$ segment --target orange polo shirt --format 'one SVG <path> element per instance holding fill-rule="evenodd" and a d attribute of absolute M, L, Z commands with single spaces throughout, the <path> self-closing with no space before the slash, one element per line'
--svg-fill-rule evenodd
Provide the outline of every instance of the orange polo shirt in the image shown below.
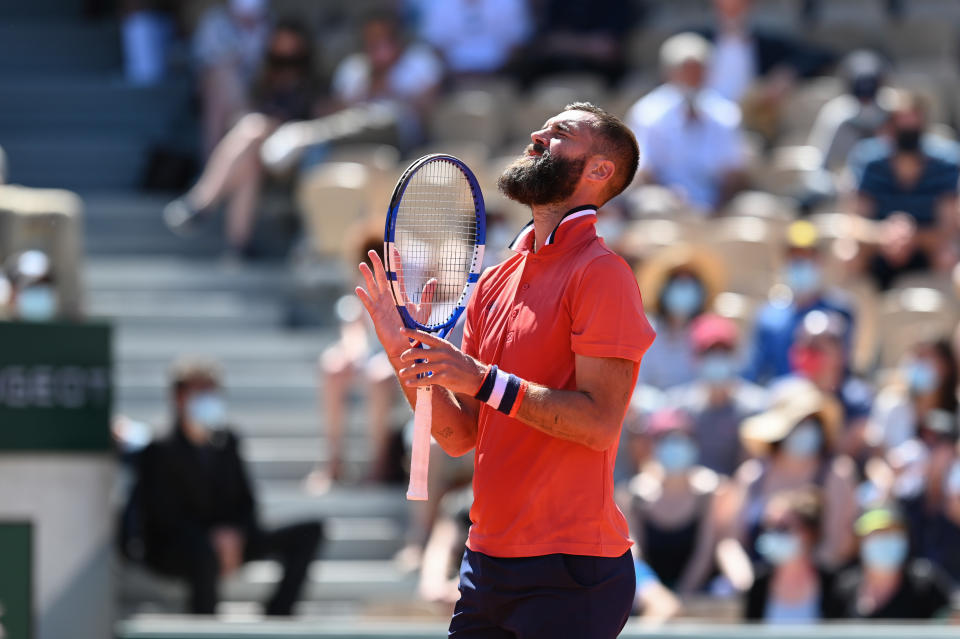
<path fill-rule="evenodd" d="M 483 362 L 549 388 L 575 390 L 575 355 L 620 358 L 634 361 L 634 384 L 642 357 L 655 335 L 644 313 L 638 285 L 628 265 L 595 234 L 596 207 L 582 207 L 568 212 L 538 252 L 532 252 L 534 233 L 531 221 L 510 247 L 517 253 L 483 274 L 467 308 L 462 350 Z M 544 433 L 483 404 L 479 417 L 473 485 L 475 495 L 467 544 L 471 550 L 498 557 L 536 556 L 555 553 L 614 557 L 622 555 L 631 545 L 627 523 L 614 500 L 613 470 L 617 444 L 601 452 Z"/>

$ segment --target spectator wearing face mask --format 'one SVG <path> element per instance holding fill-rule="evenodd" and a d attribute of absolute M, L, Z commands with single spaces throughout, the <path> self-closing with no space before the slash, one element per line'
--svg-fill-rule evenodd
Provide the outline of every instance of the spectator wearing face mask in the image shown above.
<path fill-rule="evenodd" d="M 281 562 L 284 574 L 264 609 L 268 615 L 290 615 L 299 596 L 322 535 L 321 522 L 306 522 L 271 530 L 264 529 L 257 520 L 256 500 L 239 452 L 239 439 L 227 426 L 228 418 L 218 368 L 209 362 L 184 361 L 175 365 L 172 377 L 172 396 L 175 420 L 173 430 L 166 439 L 152 443 L 143 452 L 135 494 L 139 496 L 139 507 L 145 563 L 159 573 L 186 580 L 189 590 L 189 612 L 196 614 L 214 614 L 218 598 L 218 585 L 221 578 L 230 575 L 248 561 L 273 556 Z"/>
<path fill-rule="evenodd" d="M 719 209 L 745 185 L 745 148 L 740 127 L 740 107 L 704 85 L 713 47 L 704 39 L 693 33 L 682 33 L 667 40 L 660 49 L 660 62 L 666 82 L 638 101 L 628 112 L 626 121 L 635 134 L 640 150 L 639 176 L 644 183 L 666 186 L 691 208 L 704 214 L 710 214 Z"/>
<path fill-rule="evenodd" d="M 888 127 L 892 148 L 866 165 L 859 183 L 855 213 L 880 223 L 875 244 L 862 246 L 857 265 L 867 272 L 881 289 L 889 288 L 897 276 L 910 271 L 948 271 L 958 261 L 953 241 L 957 232 L 957 190 L 960 168 L 956 160 L 929 151 L 924 144 L 928 110 L 925 101 L 917 94 L 901 91 L 896 94 Z"/>
<path fill-rule="evenodd" d="M 727 511 L 738 515 L 734 525 L 736 537 L 748 552 L 755 552 L 757 538 L 762 530 L 763 517 L 770 499 L 780 491 L 798 489 L 811 485 L 820 487 L 823 497 L 823 514 L 819 544 L 816 550 L 817 561 L 829 568 L 841 566 L 852 557 L 855 547 L 851 531 L 856 509 L 854 464 L 846 457 L 833 458 L 829 453 L 841 429 L 839 410 L 834 399 L 820 392 L 810 381 L 798 378 L 783 382 L 774 388 L 769 410 L 744 420 L 740 433 L 744 446 L 753 457 L 741 466 L 736 475 L 736 502 Z"/>
<path fill-rule="evenodd" d="M 640 288 L 646 302 L 651 323 L 657 332 L 657 338 L 647 352 L 637 382 L 664 389 L 691 382 L 698 377 L 691 332 L 694 320 L 710 308 L 715 297 L 723 288 L 724 273 L 722 263 L 706 248 L 679 244 L 654 253 L 643 266 L 639 276 Z"/>
<path fill-rule="evenodd" d="M 950 599 L 947 579 L 932 563 L 922 559 L 910 559 L 908 534 L 901 516 L 894 506 L 883 505 L 870 508 L 856 520 L 855 530 L 859 541 L 860 565 L 839 575 L 831 597 L 829 615 L 838 618 L 863 619 L 929 619 L 948 608 Z"/>
<path fill-rule="evenodd" d="M 629 483 L 631 531 L 643 560 L 667 588 L 688 594 L 701 589 L 713 571 L 718 531 L 716 514 L 713 507 L 713 498 L 717 491 L 725 490 L 725 480 L 697 463 L 698 447 L 693 437 L 690 416 L 678 409 L 664 408 L 650 416 L 643 434 L 652 444 L 652 457 Z"/>
<path fill-rule="evenodd" d="M 733 321 L 715 314 L 706 314 L 697 318 L 691 325 L 691 335 L 698 378 L 691 383 L 674 388 L 668 394 L 670 405 L 680 407 L 690 415 L 692 423 L 692 433 L 699 449 L 699 464 L 723 475 L 732 476 L 743 459 L 743 452 L 738 434 L 740 423 L 747 417 L 763 410 L 768 399 L 764 389 L 741 378 L 738 374 L 738 330 Z"/>
<path fill-rule="evenodd" d="M 49 259 L 44 252 L 37 250 L 29 250 L 12 256 L 8 262 L 12 286 L 9 292 L 8 304 L 12 309 L 14 318 L 22 321 L 35 322 L 44 322 L 56 319 L 59 313 L 59 297 Z"/>
<path fill-rule="evenodd" d="M 744 618 L 748 620 L 776 624 L 815 622 L 824 618 L 833 579 L 832 572 L 822 569 L 816 561 L 815 552 L 819 542 L 821 522 L 821 501 L 817 487 L 808 487 L 776 494 L 770 501 L 764 514 L 763 529 L 756 541 L 756 549 L 761 559 L 755 568 L 755 580 L 746 597 Z"/>
<path fill-rule="evenodd" d="M 818 232 L 811 222 L 802 220 L 793 223 L 788 227 L 783 257 L 782 280 L 789 290 L 789 298 L 771 301 L 758 310 L 750 346 L 750 353 L 744 377 L 757 383 L 765 383 L 791 372 L 790 351 L 804 316 L 814 310 L 830 311 L 838 314 L 846 320 L 845 348 L 849 349 L 852 340 L 853 324 L 853 310 L 841 294 L 825 287 L 822 258 Z"/>
<path fill-rule="evenodd" d="M 882 389 L 878 395 L 868 422 L 866 436 L 868 445 L 885 450 L 889 450 L 917 436 L 931 414 L 933 420 L 937 420 L 936 409 L 951 415 L 956 414 L 958 404 L 956 393 L 958 378 L 958 368 L 948 340 L 920 341 L 904 356 L 899 368 L 899 379 Z M 932 422 L 934 432 L 938 429 L 937 424 Z"/>
<path fill-rule="evenodd" d="M 872 406 L 874 391 L 866 381 L 852 375 L 848 363 L 848 351 L 845 341 L 847 334 L 846 320 L 839 314 L 831 311 L 815 310 L 806 314 L 797 330 L 795 341 L 790 350 L 790 362 L 793 374 L 809 380 L 815 384 L 820 391 L 833 397 L 842 408 L 843 430 L 837 442 L 837 451 L 860 461 L 866 461 L 865 429 Z"/>

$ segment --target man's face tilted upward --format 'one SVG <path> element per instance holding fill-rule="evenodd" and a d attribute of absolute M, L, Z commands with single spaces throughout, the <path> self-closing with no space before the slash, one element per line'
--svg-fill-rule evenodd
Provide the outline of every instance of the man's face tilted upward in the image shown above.
<path fill-rule="evenodd" d="M 576 190 L 591 150 L 591 132 L 585 119 L 592 118 L 591 114 L 579 111 L 567 111 L 549 119 L 542 129 L 531 134 L 532 143 L 527 147 L 524 153 L 508 166 L 498 180 L 498 189 L 510 199 L 526 205 L 547 205 L 561 202 L 569 198 Z"/>

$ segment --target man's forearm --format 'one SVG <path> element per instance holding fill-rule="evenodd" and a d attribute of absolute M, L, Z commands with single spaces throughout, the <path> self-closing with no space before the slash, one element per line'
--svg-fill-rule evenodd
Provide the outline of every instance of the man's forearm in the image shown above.
<path fill-rule="evenodd" d="M 554 437 L 581 444 L 595 450 L 605 450 L 617 441 L 623 414 L 617 414 L 608 406 L 603 406 L 591 394 L 577 390 L 557 390 L 534 384 L 529 384 L 516 418 L 525 424 Z"/>

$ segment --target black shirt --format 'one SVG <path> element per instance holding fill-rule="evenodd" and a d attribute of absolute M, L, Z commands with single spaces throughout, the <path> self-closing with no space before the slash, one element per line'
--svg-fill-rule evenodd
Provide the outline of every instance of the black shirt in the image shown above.
<path fill-rule="evenodd" d="M 863 581 L 863 573 L 860 567 L 852 568 L 839 576 L 828 605 L 828 617 L 839 618 L 874 619 L 929 619 L 948 606 L 950 601 L 949 587 L 945 577 L 930 561 L 919 559 L 908 561 L 900 587 L 884 605 L 868 614 L 864 614 L 858 610 L 857 602 L 861 585 Z"/>
<path fill-rule="evenodd" d="M 153 443 L 143 452 L 139 474 L 144 543 L 149 557 L 153 551 L 165 548 L 192 535 L 209 533 L 211 529 L 221 526 L 237 527 L 249 534 L 256 530 L 255 502 L 250 483 L 238 451 L 238 439 L 231 431 L 214 432 L 207 443 L 197 446 L 187 439 L 179 428 L 175 428 L 173 434 L 166 439 Z"/>

